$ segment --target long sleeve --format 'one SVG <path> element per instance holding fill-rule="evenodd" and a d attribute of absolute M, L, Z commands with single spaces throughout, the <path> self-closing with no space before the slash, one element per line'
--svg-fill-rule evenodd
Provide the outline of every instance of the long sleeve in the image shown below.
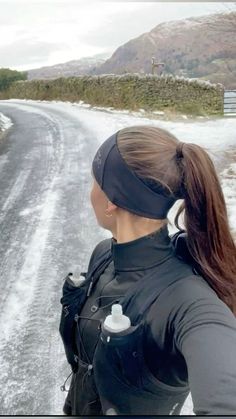
<path fill-rule="evenodd" d="M 185 289 L 181 296 L 176 296 L 183 300 L 174 319 L 174 336 L 176 347 L 183 356 L 187 365 L 188 373 L 188 379 L 193 401 L 194 409 L 194 413 L 198 415 L 231 415 L 236 413 L 236 321 L 235 317 L 229 309 L 215 294 L 208 286 L 204 286 L 201 281 L 197 278 L 195 283 L 190 283 Z"/>

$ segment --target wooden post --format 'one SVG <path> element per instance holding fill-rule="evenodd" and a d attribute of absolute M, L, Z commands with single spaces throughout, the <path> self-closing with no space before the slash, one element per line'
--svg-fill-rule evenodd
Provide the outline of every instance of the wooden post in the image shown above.
<path fill-rule="evenodd" d="M 155 63 L 155 57 L 152 57 L 152 73 L 154 76 L 154 69 L 156 68 L 160 68 L 160 75 L 162 75 L 165 65 L 165 63 Z"/>

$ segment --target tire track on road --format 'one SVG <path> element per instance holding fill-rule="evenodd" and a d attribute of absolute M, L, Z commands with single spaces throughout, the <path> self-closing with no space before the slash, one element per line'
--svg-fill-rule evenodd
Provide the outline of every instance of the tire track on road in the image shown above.
<path fill-rule="evenodd" d="M 64 152 L 64 140 L 57 126 L 57 121 L 50 118 L 54 125 L 49 134 L 47 139 L 49 146 L 44 150 L 39 146 L 45 156 L 42 163 L 41 170 L 43 176 L 39 183 L 36 199 L 27 201 L 28 208 L 24 205 L 18 213 L 22 218 L 30 214 L 31 218 L 27 224 L 22 220 L 26 233 L 24 249 L 21 253 L 23 261 L 18 273 L 15 265 L 15 276 L 11 268 L 12 277 L 8 280 L 6 276 L 7 286 L 5 290 L 5 303 L 0 314 L 0 322 L 2 326 L 0 346 L 0 358 L 1 362 L 0 377 L 2 388 L 0 398 L 0 404 L 1 414 L 24 414 L 29 413 L 29 409 L 40 411 L 35 391 L 40 381 L 36 382 L 36 388 L 32 383 L 32 377 L 36 376 L 35 371 L 39 371 L 40 359 L 47 358 L 49 349 L 45 350 L 45 336 L 39 339 L 42 328 L 42 319 L 45 315 L 45 307 L 50 306 L 48 298 L 51 294 L 50 286 L 45 286 L 45 274 L 42 270 L 42 266 L 52 263 L 54 250 L 52 246 L 46 258 L 45 252 L 50 241 L 50 230 L 56 207 L 59 201 L 59 193 L 57 185 L 58 177 L 62 167 Z M 4 205 L 4 215 L 9 222 L 9 215 L 17 205 L 20 197 L 27 194 L 31 188 L 27 182 L 29 171 L 15 181 L 12 191 Z M 4 269 L 3 274 L 7 272 L 7 266 L 12 262 L 9 251 L 3 261 Z M 47 318 L 46 336 L 50 336 L 51 328 Z M 17 231 L 18 238 L 22 237 L 22 224 Z M 35 165 L 35 158 L 32 163 L 32 152 L 31 154 L 30 163 Z M 33 362 L 36 357 L 39 363 Z M 35 202 L 38 206 L 35 212 Z"/>

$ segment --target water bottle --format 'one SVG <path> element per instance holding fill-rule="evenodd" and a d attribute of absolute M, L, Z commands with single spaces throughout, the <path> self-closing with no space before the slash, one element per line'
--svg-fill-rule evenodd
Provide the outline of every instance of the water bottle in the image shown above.
<path fill-rule="evenodd" d="M 121 332 L 127 329 L 131 326 L 131 323 L 129 317 L 128 317 L 123 314 L 122 307 L 120 304 L 113 304 L 111 308 L 111 314 L 106 317 L 103 324 L 104 327 L 108 332 L 117 333 Z"/>
<path fill-rule="evenodd" d="M 122 341 L 120 337 L 119 333 L 123 332 L 127 330 L 127 334 L 130 332 L 126 329 L 132 329 L 131 324 L 130 318 L 123 314 L 122 306 L 119 304 L 113 304 L 111 308 L 111 314 L 106 317 L 103 323 L 103 327 L 102 340 L 107 343 L 108 346 L 112 345 L 119 346 Z M 106 401 L 105 409 L 105 415 L 120 415 L 114 404 L 116 403 L 110 401 Z M 111 333 L 111 336 L 108 334 Z M 127 337 L 124 338 L 127 339 Z"/>
<path fill-rule="evenodd" d="M 82 284 L 85 279 L 85 277 L 79 274 L 77 274 L 69 273 L 68 275 L 69 279 L 73 286 L 78 287 Z"/>

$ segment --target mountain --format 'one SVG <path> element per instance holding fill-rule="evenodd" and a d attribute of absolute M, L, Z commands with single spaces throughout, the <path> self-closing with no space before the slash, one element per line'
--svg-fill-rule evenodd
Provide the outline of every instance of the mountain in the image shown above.
<path fill-rule="evenodd" d="M 236 12 L 230 12 L 232 13 L 216 14 L 162 23 L 158 25 L 149 32 L 145 33 L 138 37 L 131 40 L 118 48 L 109 59 L 99 66 L 89 71 L 90 74 L 99 74 L 108 73 L 121 74 L 126 72 L 151 73 L 151 60 L 154 55 L 156 61 L 165 63 L 164 73 L 166 73 L 193 78 L 201 78 L 216 83 L 220 83 L 224 84 L 226 88 L 236 88 Z"/>
<path fill-rule="evenodd" d="M 104 63 L 107 56 L 108 55 L 100 54 L 90 57 L 85 57 L 77 60 L 73 60 L 65 63 L 58 64 L 51 66 L 47 66 L 37 69 L 27 70 L 28 76 L 28 80 L 39 79 L 54 79 L 60 77 L 66 77 L 77 76 L 83 74 L 87 74 L 91 71 L 96 67 L 98 69 L 100 65 Z"/>
<path fill-rule="evenodd" d="M 108 74 L 119 74 L 131 72 L 144 74 L 152 71 L 151 57 L 155 57 L 155 62 L 161 62 L 165 63 L 164 73 L 191 78 L 199 78 L 216 83 L 222 83 L 227 88 L 236 89 L 236 11 L 230 13 L 222 13 L 167 22 L 159 24 L 149 32 L 143 34 L 129 41 L 115 50 L 111 57 L 99 55 L 52 66 L 28 71 L 28 80 L 43 78 L 48 79 L 75 76 L 85 74 L 91 75 Z M 158 73 L 159 69 L 154 71 Z"/>

